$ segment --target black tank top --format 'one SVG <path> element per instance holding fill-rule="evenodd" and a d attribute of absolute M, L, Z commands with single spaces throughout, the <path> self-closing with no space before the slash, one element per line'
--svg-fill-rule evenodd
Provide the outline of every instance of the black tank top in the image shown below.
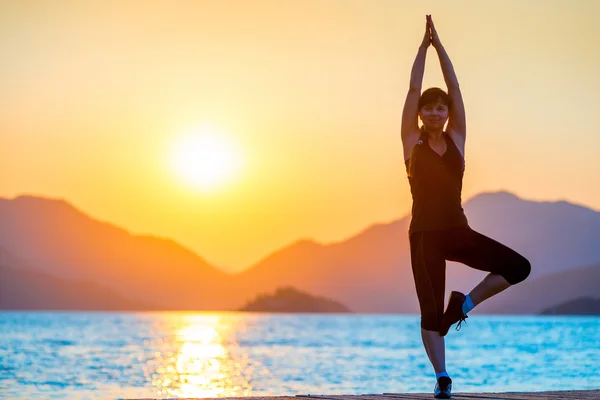
<path fill-rule="evenodd" d="M 444 131 L 443 135 L 447 145 L 447 151 L 441 156 L 430 147 L 427 134 L 423 132 L 413 149 L 410 158 L 405 162 L 413 200 L 412 211 L 412 217 L 409 232 L 437 230 L 460 227 L 468 227 L 468 222 L 461 204 L 462 183 L 465 166 L 463 157 L 451 138 Z"/>

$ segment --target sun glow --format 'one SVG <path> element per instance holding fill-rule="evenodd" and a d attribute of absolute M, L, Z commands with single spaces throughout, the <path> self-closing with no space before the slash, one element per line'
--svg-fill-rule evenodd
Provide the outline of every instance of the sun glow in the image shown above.
<path fill-rule="evenodd" d="M 211 129 L 203 129 L 184 136 L 173 148 L 171 155 L 171 165 L 178 178 L 198 189 L 206 191 L 214 190 L 230 182 L 240 170 L 241 164 L 241 155 L 235 146 L 223 135 Z"/>

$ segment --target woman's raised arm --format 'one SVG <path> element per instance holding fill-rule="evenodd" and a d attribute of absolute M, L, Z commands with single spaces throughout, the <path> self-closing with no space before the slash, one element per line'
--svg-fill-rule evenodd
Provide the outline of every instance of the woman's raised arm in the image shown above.
<path fill-rule="evenodd" d="M 464 105 L 457 77 L 450 59 L 439 38 L 439 36 L 432 20 L 430 20 L 432 43 L 438 54 L 439 59 L 443 75 L 452 104 L 451 104 L 448 123 L 447 130 L 464 155 L 464 144 L 466 136 L 466 118 Z"/>
<path fill-rule="evenodd" d="M 419 99 L 421 94 L 422 82 L 424 74 L 425 62 L 427 49 L 431 43 L 429 16 L 427 16 L 426 28 L 423 40 L 418 50 L 417 56 L 414 61 L 411 73 L 409 90 L 405 101 L 402 116 L 401 133 L 404 150 L 404 158 L 407 159 L 410 155 L 412 148 L 418 139 L 419 134 L 418 121 L 418 107 Z"/>

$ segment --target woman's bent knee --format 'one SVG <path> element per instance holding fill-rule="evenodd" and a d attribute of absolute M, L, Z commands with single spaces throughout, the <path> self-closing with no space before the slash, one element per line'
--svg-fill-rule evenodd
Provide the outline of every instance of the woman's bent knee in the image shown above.
<path fill-rule="evenodd" d="M 514 269 L 512 269 L 510 275 L 504 276 L 507 281 L 512 285 L 518 284 L 526 279 L 530 275 L 531 271 L 531 264 L 526 258 L 521 256 L 514 266 Z"/>

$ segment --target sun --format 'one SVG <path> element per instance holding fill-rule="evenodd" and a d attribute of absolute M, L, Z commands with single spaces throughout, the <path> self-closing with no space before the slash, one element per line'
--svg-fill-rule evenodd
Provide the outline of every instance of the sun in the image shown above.
<path fill-rule="evenodd" d="M 225 185 L 231 181 L 239 171 L 241 164 L 241 158 L 240 153 L 234 144 L 223 135 L 213 130 L 203 129 L 184 136 L 173 146 L 171 157 L 171 164 L 175 174 L 178 178 L 196 189 L 204 191 L 212 191 Z"/>

